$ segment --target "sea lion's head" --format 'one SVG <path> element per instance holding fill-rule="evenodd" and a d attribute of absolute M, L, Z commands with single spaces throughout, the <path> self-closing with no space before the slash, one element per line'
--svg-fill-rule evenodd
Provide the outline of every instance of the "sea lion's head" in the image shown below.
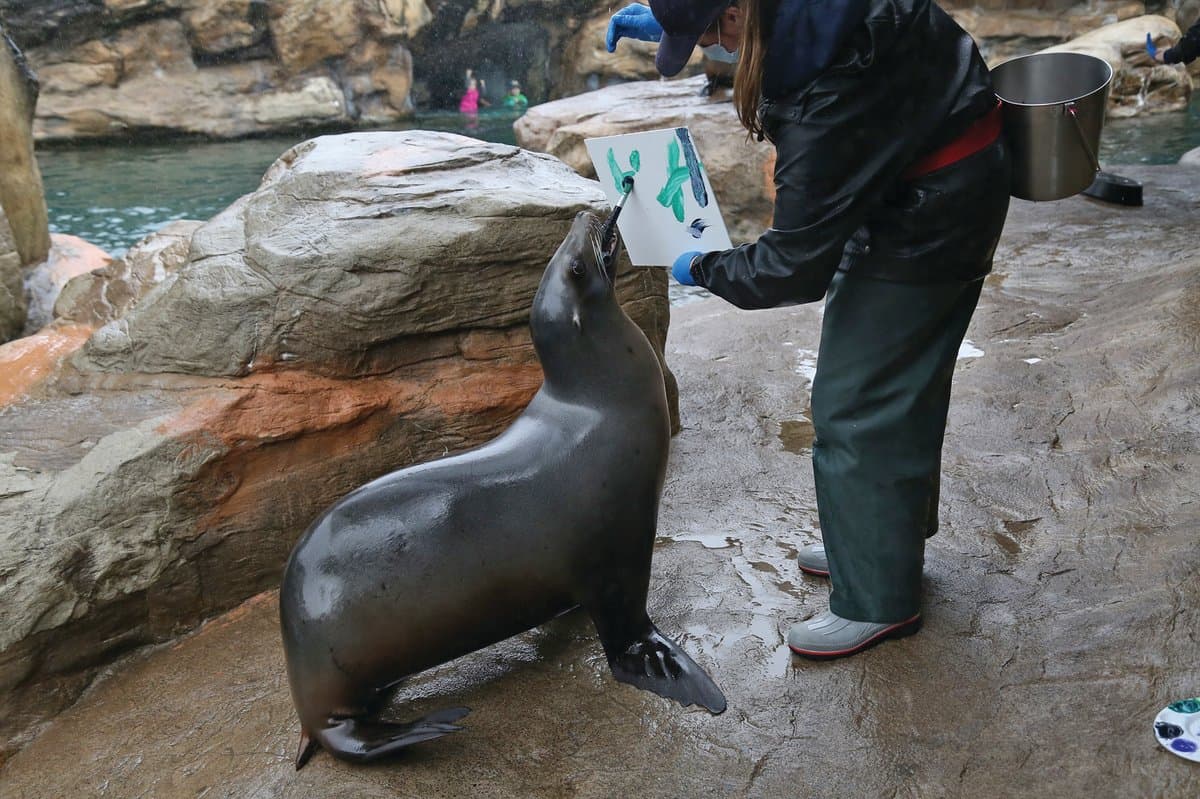
<path fill-rule="evenodd" d="M 603 221 L 595 214 L 584 211 L 577 215 L 568 234 L 547 266 L 533 304 L 531 323 L 535 343 L 547 342 L 551 339 L 586 332 L 589 317 L 594 317 L 597 308 L 609 308 L 615 301 L 612 285 L 620 248 L 619 235 L 610 235 L 608 243 L 604 241 Z"/>

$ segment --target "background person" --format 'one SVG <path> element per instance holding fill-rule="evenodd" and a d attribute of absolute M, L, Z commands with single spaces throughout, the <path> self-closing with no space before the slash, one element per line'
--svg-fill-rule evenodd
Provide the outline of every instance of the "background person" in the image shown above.
<path fill-rule="evenodd" d="M 491 104 L 482 96 L 482 91 L 486 91 L 486 85 L 482 79 L 477 79 L 474 75 L 473 70 L 468 69 L 466 73 L 465 90 L 460 100 L 459 108 L 460 112 L 470 115 L 477 115 L 481 105 L 486 107 Z"/>
<path fill-rule="evenodd" d="M 701 285 L 740 308 L 753 309 L 826 300 L 817 369 L 812 389 L 813 465 L 823 544 L 802 549 L 801 568 L 833 577 L 829 610 L 790 628 L 787 641 L 794 652 L 815 658 L 850 655 L 884 639 L 915 632 L 921 623 L 920 592 L 925 538 L 936 533 L 941 449 L 957 352 L 975 307 L 1006 217 L 1011 167 L 988 70 L 971 37 L 930 0 L 847 0 L 835 3 L 787 0 L 651 0 L 650 7 L 629 6 L 612 17 L 608 37 L 610 50 L 621 36 L 660 41 L 655 64 L 665 77 L 679 73 L 698 44 L 714 56 L 737 60 L 734 104 L 744 127 L 777 147 L 774 223 L 756 242 L 722 252 L 682 254 L 672 270 L 681 283 Z"/>
<path fill-rule="evenodd" d="M 513 80 L 510 85 L 508 93 L 505 97 L 503 102 L 505 109 L 516 110 L 523 110 L 527 108 L 529 104 L 527 97 L 522 92 L 519 81 Z"/>

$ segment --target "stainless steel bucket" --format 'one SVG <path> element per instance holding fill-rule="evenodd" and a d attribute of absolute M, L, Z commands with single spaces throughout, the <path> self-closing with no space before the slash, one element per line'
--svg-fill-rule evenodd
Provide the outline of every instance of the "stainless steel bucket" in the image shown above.
<path fill-rule="evenodd" d="M 1069 52 L 1050 52 L 1018 57 L 1000 64 L 991 73 L 996 93 L 1003 104 L 1004 130 L 1013 154 L 1012 196 L 1037 201 L 1062 199 L 1083 191 L 1091 184 L 1100 168 L 1096 157 L 1113 70 L 1108 62 L 1091 55 Z"/>

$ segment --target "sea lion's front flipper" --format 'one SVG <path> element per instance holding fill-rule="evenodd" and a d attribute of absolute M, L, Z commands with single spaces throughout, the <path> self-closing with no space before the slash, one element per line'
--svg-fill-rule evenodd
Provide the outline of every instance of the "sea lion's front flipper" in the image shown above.
<path fill-rule="evenodd" d="M 648 633 L 621 651 L 609 655 L 609 664 L 614 676 L 617 680 L 677 701 L 685 706 L 700 705 L 716 715 L 724 712 L 727 705 L 726 698 L 718 687 L 697 663 L 681 648 L 651 625 Z"/>
<path fill-rule="evenodd" d="M 314 732 L 313 736 L 319 741 L 321 746 L 339 758 L 352 761 L 368 761 L 387 756 L 414 744 L 438 738 L 464 729 L 454 723 L 470 712 L 468 708 L 458 707 L 438 711 L 410 723 L 396 723 L 355 718 L 341 719 L 324 729 Z"/>

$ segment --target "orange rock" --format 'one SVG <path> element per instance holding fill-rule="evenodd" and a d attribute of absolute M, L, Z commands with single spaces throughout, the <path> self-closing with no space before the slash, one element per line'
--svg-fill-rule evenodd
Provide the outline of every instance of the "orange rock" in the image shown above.
<path fill-rule="evenodd" d="M 77 236 L 58 233 L 51 233 L 52 249 L 48 259 L 50 270 L 54 277 L 63 284 L 71 278 L 107 266 L 112 260 L 112 256 L 99 247 Z"/>
<path fill-rule="evenodd" d="M 0 347 L 0 408 L 8 405 L 26 396 L 38 385 L 57 372 L 63 361 L 82 346 L 95 329 L 88 326 L 67 326 L 62 328 L 46 330 L 35 335 L 16 340 Z"/>
<path fill-rule="evenodd" d="M 303 505 L 315 505 L 312 489 L 323 483 L 319 475 L 337 464 L 363 458 L 386 458 L 386 466 L 358 474 L 353 481 L 359 484 L 386 470 L 442 454 L 448 449 L 481 443 L 521 411 L 540 387 L 542 376 L 536 363 L 494 363 L 486 367 L 465 360 L 445 359 L 397 376 L 338 380 L 302 372 L 261 373 L 239 379 L 214 381 L 180 412 L 159 425 L 154 432 L 182 443 L 182 457 L 216 448 L 223 454 L 204 464 L 194 483 L 205 495 L 196 502 L 208 508 L 195 522 L 197 537 L 211 531 L 217 540 L 243 530 L 270 529 L 280 506 L 298 491 L 305 495 Z M 403 460 L 378 442 L 388 428 L 420 419 L 417 436 L 409 436 L 409 453 Z M 305 510 L 306 519 L 320 507 Z"/>

